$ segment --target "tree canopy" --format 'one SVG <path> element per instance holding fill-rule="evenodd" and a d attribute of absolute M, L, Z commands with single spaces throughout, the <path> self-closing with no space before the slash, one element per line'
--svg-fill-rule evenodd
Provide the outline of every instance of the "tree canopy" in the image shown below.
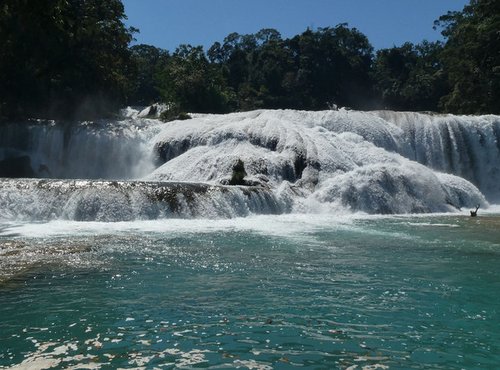
<path fill-rule="evenodd" d="M 222 43 L 215 42 L 205 54 L 201 48 L 183 45 L 178 48 L 160 72 L 158 82 L 164 99 L 179 106 L 184 110 L 219 112 L 265 108 L 327 109 L 330 104 L 348 105 L 360 108 L 368 108 L 373 96 L 370 73 L 373 49 L 366 37 L 355 29 L 351 29 L 345 23 L 332 28 L 321 28 L 317 30 L 308 30 L 290 39 L 283 39 L 278 31 L 273 29 L 263 29 L 255 34 L 241 35 L 233 32 L 225 38 Z"/>
<path fill-rule="evenodd" d="M 431 43 L 426 41 L 417 45 L 406 43 L 399 47 L 395 47 L 378 51 L 373 67 L 373 76 L 376 90 L 380 100 L 385 107 L 398 110 L 421 110 L 436 111 L 440 109 L 439 103 L 442 96 L 448 92 L 448 86 L 444 69 L 440 56 L 443 46 L 440 42 Z"/>
<path fill-rule="evenodd" d="M 436 26 L 442 28 L 442 33 L 447 39 L 442 55 L 442 62 L 447 73 L 451 89 L 449 93 L 442 98 L 441 103 L 444 110 L 459 113 L 500 113 L 500 0 L 472 0 L 461 12 L 450 12 L 442 17 L 436 22 Z"/>
<path fill-rule="evenodd" d="M 128 82 L 126 76 L 130 67 L 130 52 L 128 48 L 133 30 L 126 28 L 123 22 L 125 18 L 124 7 L 120 0 L 46 0 L 40 1 L 18 0 L 4 0 L 0 6 L 0 74 L 2 82 L 0 86 L 0 115 L 13 118 L 31 116 L 57 118 L 71 118 L 103 115 L 123 102 Z"/>
<path fill-rule="evenodd" d="M 496 0 L 472 0 L 461 12 L 450 12 L 436 21 L 436 27 L 441 27 L 444 38 L 444 42 L 429 42 L 425 40 L 418 44 L 406 43 L 400 46 L 374 51 L 367 37 L 357 30 L 345 24 L 313 30 L 309 29 L 289 39 L 283 39 L 279 32 L 273 29 L 264 29 L 254 34 L 244 35 L 232 32 L 221 42 L 214 43 L 207 51 L 203 66 L 199 71 L 210 71 L 212 78 L 199 79 L 198 85 L 218 83 L 218 92 L 226 99 L 218 99 L 216 107 L 204 96 L 208 87 L 191 89 L 190 104 L 174 96 L 186 96 L 179 84 L 194 77 L 187 69 L 178 69 L 174 80 L 163 80 L 162 84 L 169 89 L 169 99 L 176 101 L 187 110 L 196 108 L 191 103 L 198 99 L 205 100 L 203 111 L 227 111 L 266 108 L 325 109 L 332 106 L 347 106 L 358 109 L 382 109 L 436 111 L 459 113 L 500 113 L 500 2 Z"/>
<path fill-rule="evenodd" d="M 444 42 L 407 43 L 375 52 L 367 37 L 358 30 L 345 24 L 308 30 L 289 38 L 285 38 L 275 29 L 263 29 L 253 34 L 231 33 L 220 42 L 215 42 L 206 52 L 201 46 L 181 45 L 172 53 L 150 45 L 130 45 L 135 29 L 126 27 L 124 8 L 120 0 L 3 0 L 0 6 L 0 120 L 32 117 L 74 119 L 99 117 L 108 114 L 123 105 L 147 105 L 157 101 L 167 103 L 175 117 L 182 112 L 210 112 L 217 113 L 264 108 L 327 109 L 334 106 L 347 106 L 357 109 L 427 110 L 460 113 L 500 113 L 500 0 L 472 0 L 462 11 L 449 13 L 437 19 L 435 27 L 440 28 L 444 37 Z"/>

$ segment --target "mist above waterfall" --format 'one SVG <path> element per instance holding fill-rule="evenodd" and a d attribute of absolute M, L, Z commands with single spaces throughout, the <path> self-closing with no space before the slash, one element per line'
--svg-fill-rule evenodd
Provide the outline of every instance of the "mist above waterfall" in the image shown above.
<path fill-rule="evenodd" d="M 166 122 L 145 118 L 136 110 L 129 108 L 119 120 L 65 124 L 53 122 L 33 122 L 29 124 L 5 125 L 1 127 L 0 159 L 23 156 L 29 157 L 35 176 L 63 179 L 87 179 L 124 180 L 115 185 L 74 187 L 60 185 L 65 191 L 56 191 L 57 181 L 44 186 L 21 180 L 5 180 L 0 190 L 0 204 L 14 217 L 25 217 L 29 206 L 22 212 L 13 211 L 22 198 L 46 208 L 56 204 L 67 211 L 45 214 L 44 218 L 98 219 L 107 220 L 166 217 L 193 217 L 213 214 L 217 217 L 230 217 L 252 213 L 299 212 L 325 212 L 410 213 L 454 211 L 479 204 L 485 206 L 500 199 L 500 118 L 496 116 L 459 116 L 385 111 L 365 112 L 344 110 L 315 112 L 286 110 L 265 110 L 223 115 L 195 114 L 191 120 Z M 163 187 L 160 192 L 172 192 L 166 182 L 204 183 L 215 187 L 215 192 L 195 192 L 200 207 L 188 206 L 179 212 L 155 211 L 149 213 L 143 209 L 172 209 L 161 197 L 151 202 L 151 186 Z M 237 161 L 243 161 L 246 173 L 245 182 L 260 189 L 257 202 L 246 192 L 225 190 Z M 91 203 L 94 211 L 78 211 L 68 204 L 70 200 L 84 208 Z M 199 201 L 216 193 L 219 200 L 228 197 L 227 201 L 205 202 Z M 14 197 L 16 187 L 25 189 L 22 197 Z M 140 197 L 150 199 L 142 209 L 138 204 Z M 130 180 L 141 180 L 140 186 L 129 186 Z M 178 189 L 179 199 L 186 196 Z M 92 215 L 87 217 L 80 212 L 87 212 Z"/>

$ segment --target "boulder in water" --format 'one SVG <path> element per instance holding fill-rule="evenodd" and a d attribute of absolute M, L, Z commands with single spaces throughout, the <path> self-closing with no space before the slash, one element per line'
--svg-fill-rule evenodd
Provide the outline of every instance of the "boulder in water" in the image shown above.
<path fill-rule="evenodd" d="M 229 182 L 229 185 L 245 185 L 245 183 L 244 178 L 247 174 L 244 167 L 244 162 L 240 159 L 239 158 L 237 162 L 233 167 L 233 171 L 232 176 Z"/>

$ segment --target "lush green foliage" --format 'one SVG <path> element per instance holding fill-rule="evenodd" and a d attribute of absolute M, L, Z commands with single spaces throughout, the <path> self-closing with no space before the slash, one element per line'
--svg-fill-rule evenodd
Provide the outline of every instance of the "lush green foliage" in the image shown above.
<path fill-rule="evenodd" d="M 246 171 L 244 167 L 244 163 L 241 159 L 237 159 L 239 160 L 234 164 L 231 178 L 229 182 L 229 185 L 245 185 L 245 181 L 244 179 L 247 175 Z"/>
<path fill-rule="evenodd" d="M 262 108 L 326 109 L 333 106 L 348 106 L 358 109 L 384 108 L 402 110 L 444 111 L 458 113 L 500 113 L 500 40 L 498 33 L 500 26 L 500 0 L 473 0 L 462 12 L 449 13 L 438 20 L 435 25 L 442 27 L 446 42 L 423 42 L 419 44 L 406 43 L 401 46 L 380 50 L 375 53 L 367 38 L 357 30 L 342 24 L 332 27 L 306 31 L 289 39 L 283 39 L 277 30 L 265 29 L 251 35 L 230 34 L 221 43 L 217 42 L 204 54 L 201 48 L 183 47 L 176 52 L 179 56 L 165 69 L 158 85 L 162 86 L 163 98 L 176 104 L 178 111 L 200 111 L 221 112 Z"/>
<path fill-rule="evenodd" d="M 128 103 L 134 105 L 149 105 L 162 100 L 159 74 L 163 71 L 166 66 L 169 59 L 168 52 L 149 45 L 135 45 L 130 48 L 132 55 L 132 64 L 133 68 L 129 72 L 131 73 L 129 77 L 130 85 L 130 90 L 128 94 Z"/>
<path fill-rule="evenodd" d="M 166 102 L 173 104 L 178 107 L 181 111 L 202 112 L 223 112 L 227 111 L 228 96 L 224 90 L 224 81 L 220 72 L 214 66 L 210 64 L 201 46 L 199 47 L 193 47 L 189 45 L 181 45 L 172 55 L 168 60 L 165 66 L 160 72 L 158 76 L 158 81 L 161 95 Z"/>
<path fill-rule="evenodd" d="M 127 29 L 122 21 L 125 17 L 124 8 L 120 0 L 45 0 L 41 1 L 19 0 L 3 0 L 0 6 L 0 115 L 10 118 L 31 116 L 57 118 L 90 117 L 104 114 L 123 102 L 128 83 L 126 76 L 130 67 L 128 46 L 132 38 L 132 30 Z"/>
<path fill-rule="evenodd" d="M 168 109 L 162 112 L 159 117 L 161 121 L 167 122 L 177 120 L 187 120 L 192 118 L 189 114 L 183 111 L 180 111 L 180 109 L 177 105 L 173 105 L 171 104 L 168 108 Z"/>
<path fill-rule="evenodd" d="M 309 30 L 290 39 L 283 40 L 277 30 L 265 29 L 253 35 L 239 35 L 235 33 L 229 35 L 222 44 L 216 43 L 209 49 L 208 54 L 212 62 L 216 64 L 226 77 L 229 87 L 236 93 L 237 99 L 236 103 L 237 109 L 270 108 L 288 108 L 321 109 L 327 108 L 328 104 L 334 103 L 364 107 L 370 98 L 370 80 L 369 75 L 372 56 L 372 48 L 365 36 L 355 29 L 350 29 L 343 24 L 332 28 L 322 28 L 315 31 Z"/>
<path fill-rule="evenodd" d="M 443 28 L 442 33 L 448 40 L 444 48 L 442 59 L 449 78 L 451 92 L 442 98 L 442 106 L 446 111 L 462 113 L 500 113 L 500 0 L 471 0 L 470 5 L 466 6 L 462 12 L 450 12 L 439 19 L 435 24 Z"/>
<path fill-rule="evenodd" d="M 384 107 L 399 110 L 422 110 L 435 111 L 439 110 L 439 102 L 441 97 L 448 92 L 448 86 L 443 66 L 440 57 L 443 47 L 442 43 L 430 43 L 425 41 L 417 46 L 407 42 L 400 47 L 378 50 L 373 68 L 373 75 L 377 92 Z"/>
<path fill-rule="evenodd" d="M 261 108 L 279 108 L 324 109 L 333 104 L 347 105 L 359 108 L 369 108 L 374 97 L 371 82 L 372 47 L 366 37 L 355 29 L 351 29 L 344 24 L 331 28 L 323 28 L 315 31 L 307 30 L 302 34 L 290 39 L 283 39 L 277 30 L 264 29 L 255 34 L 247 35 L 229 34 L 222 43 L 216 42 L 205 55 L 201 47 L 194 47 L 182 44 L 159 70 L 153 85 L 158 86 L 163 100 L 173 105 L 176 111 L 223 112 Z M 158 70 L 158 66 L 149 69 Z"/>
<path fill-rule="evenodd" d="M 121 0 L 3 0 L 0 7 L 0 118 L 90 118 L 106 114 L 122 105 L 146 105 L 156 102 L 165 102 L 171 108 L 162 114 L 164 119 L 176 119 L 183 112 L 212 112 L 217 113 L 264 108 L 326 109 L 337 106 L 347 106 L 358 109 L 386 108 L 400 110 L 426 110 L 462 113 L 500 113 L 500 0 L 474 0 L 460 12 L 451 12 L 441 17 L 436 23 L 442 30 L 446 42 L 407 44 L 374 52 L 369 40 L 355 28 L 349 28 L 346 24 L 306 31 L 286 40 L 275 29 L 265 29 L 250 35 L 230 34 L 221 42 L 217 42 L 205 52 L 201 46 L 180 45 L 172 54 L 150 45 L 136 45 L 129 48 L 134 29 L 127 29 L 123 23 L 125 16 Z"/>

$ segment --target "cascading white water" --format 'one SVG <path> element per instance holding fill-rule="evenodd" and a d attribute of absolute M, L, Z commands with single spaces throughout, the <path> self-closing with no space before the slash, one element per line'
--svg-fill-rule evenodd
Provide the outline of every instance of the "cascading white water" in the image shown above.
<path fill-rule="evenodd" d="M 139 119 L 123 119 L 125 120 L 92 122 L 70 123 L 39 121 L 6 125 L 0 128 L 0 160 L 10 157 L 26 155 L 30 158 L 33 171 L 37 177 L 65 178 L 108 179 L 124 179 L 139 178 L 154 170 L 151 148 L 147 145 L 148 135 L 152 135 L 156 121 Z"/>
<path fill-rule="evenodd" d="M 470 117 L 436 116 L 422 114 L 349 111 L 345 110 L 316 112 L 290 111 L 258 111 L 219 116 L 207 115 L 182 123 L 175 122 L 166 124 L 155 140 L 155 144 L 166 163 L 146 178 L 152 180 L 193 181 L 216 181 L 230 176 L 232 167 L 238 159 L 243 160 L 250 178 L 256 182 L 267 183 L 281 199 L 292 199 L 296 210 L 310 212 L 320 209 L 337 212 L 345 208 L 372 213 L 441 212 L 479 203 L 486 206 L 486 201 L 480 191 L 468 181 L 452 175 L 462 175 L 467 171 L 478 175 L 471 179 L 493 199 L 500 193 L 495 177 L 499 173 L 500 155 L 495 136 L 498 132 L 499 118 L 495 116 Z M 462 150 L 453 135 L 443 139 L 453 143 L 451 147 L 435 146 L 429 138 L 439 135 L 444 136 L 442 125 L 452 125 L 460 120 L 462 136 L 470 135 Z M 481 161 L 459 162 L 451 167 L 425 166 L 430 163 L 423 155 L 415 155 L 413 147 L 425 147 L 419 153 L 432 150 L 433 163 L 447 163 L 448 159 L 469 151 L 471 157 L 488 157 Z M 481 152 L 485 145 L 474 145 L 478 130 L 483 137 L 488 137 L 486 155 Z M 414 135 L 414 126 L 423 126 L 429 135 Z M 414 122 L 412 126 L 401 122 Z"/>
<path fill-rule="evenodd" d="M 491 115 L 487 116 L 471 116 L 433 115 L 410 112 L 399 113 L 387 111 L 381 111 L 376 113 L 384 119 L 402 129 L 403 133 L 399 153 L 411 160 L 415 161 L 442 172 L 450 173 L 464 178 L 474 183 L 491 201 L 500 201 L 500 117 Z"/>
<path fill-rule="evenodd" d="M 192 120 L 163 123 L 157 120 L 138 118 L 135 111 L 129 110 L 127 118 L 100 124 L 83 123 L 78 125 L 42 124 L 28 126 L 14 125 L 1 127 L 0 153 L 19 151 L 29 155 L 34 169 L 44 164 L 52 172 L 50 177 L 63 178 L 141 179 L 148 182 L 137 183 L 146 190 L 139 192 L 128 183 L 119 183 L 119 195 L 138 204 L 142 195 L 148 194 L 151 184 L 168 181 L 198 183 L 208 183 L 216 189 L 212 192 L 195 192 L 199 207 L 188 206 L 175 216 L 214 215 L 218 217 L 242 216 L 249 213 L 362 211 L 372 213 L 444 212 L 480 204 L 485 206 L 500 199 L 500 116 L 469 116 L 435 115 L 407 112 L 362 112 L 342 110 L 336 111 L 311 112 L 287 110 L 266 110 L 224 115 L 195 115 Z M 86 204 L 99 192 L 100 211 L 115 204 L 130 204 L 130 201 L 117 201 L 117 191 L 111 186 L 86 187 L 75 191 L 82 212 L 56 212 L 54 217 L 110 220 L 139 218 L 171 217 L 171 212 L 154 212 L 146 215 L 135 205 L 130 212 L 118 212 L 119 216 L 97 216 Z M 249 197 L 236 188 L 220 185 L 228 182 L 238 159 L 243 161 L 247 175 L 246 182 L 256 186 L 258 196 Z M 7 207 L 15 203 L 14 186 L 0 187 L 0 206 Z M 65 199 L 64 207 L 68 208 L 68 191 L 56 192 L 52 182 L 49 199 Z M 32 191 L 42 194 L 38 199 L 46 198 L 47 187 L 26 185 L 25 198 Z M 201 202 L 217 193 L 220 200 Z M 181 189 L 176 188 L 182 198 Z"/>
<path fill-rule="evenodd" d="M 205 184 L 178 183 L 104 181 L 78 180 L 50 180 L 22 179 L 20 180 L 0 181 L 0 208 L 2 212 L 0 220 L 16 220 L 45 221 L 59 219 L 67 219 L 81 221 L 101 221 L 110 222 L 114 221 L 147 220 L 161 218 L 228 218 L 246 216 L 252 213 L 275 214 L 283 212 L 281 207 L 270 192 L 258 187 L 224 187 Z"/>

